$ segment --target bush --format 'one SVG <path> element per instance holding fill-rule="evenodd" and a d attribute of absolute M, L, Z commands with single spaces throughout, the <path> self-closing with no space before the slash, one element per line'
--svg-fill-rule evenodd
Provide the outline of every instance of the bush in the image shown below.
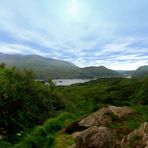
<path fill-rule="evenodd" d="M 56 133 L 64 127 L 69 123 L 73 121 L 75 119 L 73 115 L 65 112 L 54 118 L 49 119 L 41 126 L 36 127 L 33 131 L 29 134 L 18 144 L 13 147 L 16 148 L 32 148 L 49 147 L 51 148 L 53 145 L 55 139 Z"/>
<path fill-rule="evenodd" d="M 15 68 L 8 69 L 3 67 L 4 68 L 0 68 L 0 116 L 1 118 L 0 123 L 0 127 L 8 138 L 10 142 L 14 142 L 18 139 L 17 138 L 16 134 L 20 132 L 20 131 L 24 131 L 28 128 L 31 128 L 38 124 L 40 124 L 44 122 L 47 118 L 52 117 L 56 115 L 58 111 L 64 109 L 64 102 L 62 98 L 56 92 L 52 93 L 50 90 L 49 86 L 43 84 L 35 80 L 34 74 L 30 71 L 25 70 L 23 71 L 16 70 Z"/>
<path fill-rule="evenodd" d="M 12 146 L 9 142 L 1 140 L 0 141 L 0 148 L 10 148 Z"/>

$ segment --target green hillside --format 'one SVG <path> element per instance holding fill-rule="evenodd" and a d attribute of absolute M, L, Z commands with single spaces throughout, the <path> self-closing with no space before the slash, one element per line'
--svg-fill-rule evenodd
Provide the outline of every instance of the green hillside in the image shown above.
<path fill-rule="evenodd" d="M 4 62 L 5 63 L 10 67 L 15 66 L 22 69 L 25 68 L 31 70 L 33 70 L 39 79 L 43 79 L 48 80 L 49 78 L 53 79 L 64 78 L 90 78 L 105 77 L 120 76 L 119 73 L 116 72 L 112 70 L 106 68 L 102 66 L 98 67 L 92 67 L 80 68 L 73 64 L 68 62 L 54 59 L 50 58 L 47 58 L 36 55 L 28 55 L 26 56 L 22 55 L 4 54 L 0 53 L 0 63 Z"/>
<path fill-rule="evenodd" d="M 0 147 L 9 148 L 35 148 L 33 147 L 46 148 L 50 147 L 53 148 L 61 148 L 65 144 L 65 148 L 72 144 L 73 140 L 71 139 L 70 135 L 63 135 L 63 129 L 71 123 L 71 122 L 76 121 L 96 111 L 102 107 L 108 105 L 125 106 L 125 105 L 135 109 L 139 114 L 141 116 L 134 116 L 134 118 L 128 118 L 126 122 L 129 130 L 137 128 L 141 123 L 148 120 L 148 78 L 134 78 L 130 79 L 122 78 L 104 78 L 95 80 L 82 84 L 76 84 L 78 85 L 56 87 L 52 83 L 49 85 L 45 85 L 39 82 L 35 82 L 35 78 L 31 72 L 27 71 L 19 71 L 14 68 L 8 69 L 1 65 L 0 68 L 0 116 L 1 117 L 0 124 L 0 132 L 1 138 L 0 143 Z M 120 127 L 117 123 L 112 127 L 116 128 Z"/>
<path fill-rule="evenodd" d="M 15 66 L 18 68 L 25 68 L 31 70 L 32 70 L 36 73 L 38 78 L 45 79 L 47 80 L 49 78 L 67 78 L 78 77 L 78 74 L 80 71 L 79 67 L 78 67 L 73 64 L 63 61 L 53 59 L 49 58 L 44 58 L 40 56 L 34 55 L 22 56 L 24 55 L 12 55 L 0 54 L 0 62 L 4 62 L 5 63 L 10 67 Z"/>
<path fill-rule="evenodd" d="M 88 67 L 82 68 L 83 74 L 84 72 L 84 77 L 94 78 L 99 77 L 115 77 L 113 76 L 117 77 L 115 76 L 120 76 L 119 73 L 113 70 L 107 68 L 103 66 L 96 67 L 90 66 L 92 67 Z"/>
<path fill-rule="evenodd" d="M 142 66 L 140 67 L 132 73 L 133 76 L 138 77 L 148 77 L 148 65 L 144 65 L 146 66 Z"/>

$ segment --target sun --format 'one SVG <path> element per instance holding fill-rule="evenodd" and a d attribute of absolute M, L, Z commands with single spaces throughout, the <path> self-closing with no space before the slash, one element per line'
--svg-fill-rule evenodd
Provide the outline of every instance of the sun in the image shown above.
<path fill-rule="evenodd" d="M 77 0 L 72 0 L 69 6 L 69 12 L 71 16 L 77 16 L 79 11 L 79 6 L 78 8 Z"/>

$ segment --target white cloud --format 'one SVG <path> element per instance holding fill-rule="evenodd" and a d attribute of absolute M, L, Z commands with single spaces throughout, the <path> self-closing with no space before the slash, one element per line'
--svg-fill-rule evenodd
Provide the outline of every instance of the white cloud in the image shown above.
<path fill-rule="evenodd" d="M 72 18 L 66 14 L 67 10 L 62 9 L 68 6 L 64 3 L 69 1 L 68 0 L 62 1 L 57 0 L 51 1 L 43 0 L 43 2 L 34 0 L 31 1 L 27 0 L 15 0 L 11 3 L 9 0 L 5 0 L 0 7 L 0 25 L 1 29 L 9 33 L 17 41 L 13 43 L 7 43 L 7 40 L 3 41 L 0 41 L 0 52 L 10 53 L 37 54 L 53 58 L 62 59 L 72 62 L 80 66 L 89 66 L 93 65 L 95 66 L 104 65 L 110 68 L 117 69 L 133 69 L 138 66 L 146 63 L 148 58 L 148 46 L 147 35 L 144 35 L 144 33 L 131 34 L 129 33 L 133 28 L 128 29 L 124 20 L 119 18 L 118 22 L 114 17 L 110 18 L 105 14 L 108 14 L 109 16 L 110 9 L 105 13 L 106 7 L 103 10 L 103 6 L 100 1 L 100 8 L 92 7 L 92 3 L 83 0 L 78 2 L 82 8 L 80 16 Z M 123 35 L 119 30 L 124 30 L 128 32 Z M 35 44 L 35 47 L 31 46 L 31 44 Z M 119 26 L 122 22 L 123 26 Z"/>

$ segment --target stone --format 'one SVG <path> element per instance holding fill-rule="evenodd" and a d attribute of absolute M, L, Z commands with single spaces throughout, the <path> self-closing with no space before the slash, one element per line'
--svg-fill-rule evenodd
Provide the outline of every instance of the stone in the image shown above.
<path fill-rule="evenodd" d="M 98 126 L 95 126 L 91 127 L 81 132 L 77 138 L 76 137 L 75 148 L 115 148 L 115 139 L 112 133 L 109 128 L 108 128 L 104 126 L 96 127 Z"/>
<path fill-rule="evenodd" d="M 134 110 L 133 110 L 128 107 L 121 107 L 111 106 L 107 106 L 109 107 L 105 107 L 101 109 L 89 116 L 83 119 L 78 123 L 80 127 L 83 127 L 88 128 L 96 125 L 97 126 L 107 126 L 112 123 L 113 120 L 117 118 L 121 118 L 127 115 L 134 113 Z"/>
<path fill-rule="evenodd" d="M 143 123 L 138 129 L 137 129 L 132 132 L 124 138 L 122 139 L 121 144 L 121 148 L 125 148 L 129 147 L 134 148 L 148 148 L 148 122 Z"/>

